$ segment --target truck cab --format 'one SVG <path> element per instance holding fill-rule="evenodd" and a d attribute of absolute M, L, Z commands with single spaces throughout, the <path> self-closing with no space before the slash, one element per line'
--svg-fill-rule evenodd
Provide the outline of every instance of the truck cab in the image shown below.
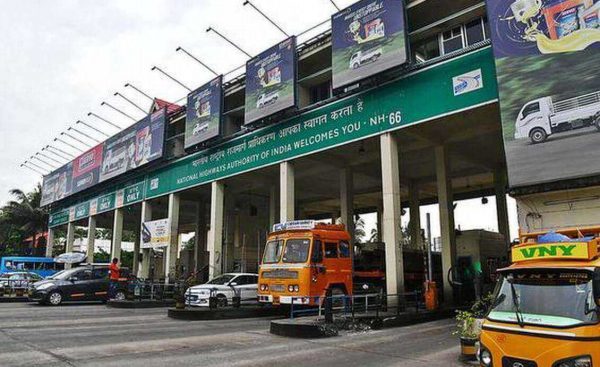
<path fill-rule="evenodd" d="M 600 238 L 600 228 L 585 229 L 567 229 L 558 233 L 533 233 L 522 236 L 520 245 L 512 247 L 512 265 L 499 271 L 500 277 L 492 306 L 482 326 L 478 355 L 481 366 L 508 366 L 589 367 L 600 364 L 600 260 L 599 256 Z"/>
<path fill-rule="evenodd" d="M 515 123 L 515 139 L 530 138 L 533 143 L 537 143 L 542 142 L 546 139 L 548 135 L 552 134 L 550 119 L 552 101 L 550 97 L 544 97 L 526 103 L 521 109 Z"/>
<path fill-rule="evenodd" d="M 352 293 L 353 280 L 352 251 L 350 243 L 350 234 L 345 230 L 343 225 L 335 225 L 323 224 L 308 220 L 298 220 L 275 225 L 272 232 L 268 237 L 259 271 L 258 296 L 258 302 L 277 305 L 282 304 L 317 305 L 328 290 L 334 295 L 348 295 Z"/>

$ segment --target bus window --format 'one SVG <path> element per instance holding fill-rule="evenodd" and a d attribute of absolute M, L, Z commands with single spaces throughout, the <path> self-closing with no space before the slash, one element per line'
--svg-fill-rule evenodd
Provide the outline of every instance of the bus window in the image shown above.
<path fill-rule="evenodd" d="M 337 243 L 333 243 L 327 242 L 325 244 L 325 258 L 337 258 L 338 256 L 338 252 Z"/>

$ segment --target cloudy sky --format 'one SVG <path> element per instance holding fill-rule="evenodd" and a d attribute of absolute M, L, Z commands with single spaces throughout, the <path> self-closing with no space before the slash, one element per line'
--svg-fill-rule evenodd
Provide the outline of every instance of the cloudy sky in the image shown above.
<path fill-rule="evenodd" d="M 9 199 L 8 190 L 12 188 L 31 189 L 42 177 L 18 166 L 80 119 L 113 134 L 118 130 L 86 115 L 92 111 L 123 127 L 130 125 L 133 121 L 99 103 L 106 101 L 137 119 L 143 116 L 142 112 L 113 94 L 118 91 L 146 109 L 150 101 L 123 84 L 129 82 L 151 95 L 171 101 L 178 101 L 187 94 L 186 90 L 151 69 L 153 65 L 159 66 L 191 88 L 197 87 L 210 79 L 212 75 L 198 64 L 175 49 L 182 46 L 219 72 L 224 73 L 244 64 L 247 57 L 211 33 L 206 33 L 206 28 L 212 26 L 236 42 L 251 55 L 256 55 L 285 37 L 241 0 L 147 0 L 143 1 L 123 0 L 88 1 L 68 0 L 24 0 L 20 1 L 3 1 L 0 16 L 0 33 L 3 37 L 0 47 L 0 129 L 2 153 L 0 157 L 0 203 Z M 335 9 L 329 0 L 253 0 L 254 4 L 268 14 L 290 34 L 297 34 L 328 19 Z M 495 228 L 495 213 L 492 201 L 484 207 L 478 200 L 462 205 L 465 215 L 457 214 L 457 224 L 464 228 Z M 325 29 L 326 25 L 298 38 L 300 43 Z M 335 0 L 341 8 L 351 4 L 354 0 Z M 95 137 L 100 135 L 79 125 L 80 129 Z M 63 150 L 76 154 L 74 149 L 58 143 Z M 516 222 L 512 218 L 512 230 L 516 234 Z M 514 215 L 514 201 L 509 204 Z M 83 149 L 84 145 L 68 140 Z M 40 167 L 45 164 L 34 160 Z"/>

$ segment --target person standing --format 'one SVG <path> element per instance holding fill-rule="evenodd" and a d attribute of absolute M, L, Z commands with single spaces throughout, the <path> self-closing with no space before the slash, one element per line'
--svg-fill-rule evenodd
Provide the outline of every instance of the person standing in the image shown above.
<path fill-rule="evenodd" d="M 117 288 L 119 279 L 120 277 L 120 269 L 118 263 L 119 262 L 118 258 L 113 258 L 111 263 L 109 266 L 109 290 L 108 295 L 109 299 L 113 299 L 116 293 Z"/>

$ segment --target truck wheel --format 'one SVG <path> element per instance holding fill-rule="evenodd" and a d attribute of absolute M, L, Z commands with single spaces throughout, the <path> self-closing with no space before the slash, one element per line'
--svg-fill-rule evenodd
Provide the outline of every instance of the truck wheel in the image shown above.
<path fill-rule="evenodd" d="M 345 303 L 345 300 L 340 296 L 346 296 L 346 292 L 345 291 L 342 287 L 339 286 L 335 286 L 331 288 L 331 293 L 334 298 L 333 299 L 333 306 L 334 308 L 343 307 Z"/>
<path fill-rule="evenodd" d="M 547 138 L 547 134 L 545 130 L 541 128 L 534 128 L 529 134 L 531 141 L 535 144 L 544 142 Z"/>

